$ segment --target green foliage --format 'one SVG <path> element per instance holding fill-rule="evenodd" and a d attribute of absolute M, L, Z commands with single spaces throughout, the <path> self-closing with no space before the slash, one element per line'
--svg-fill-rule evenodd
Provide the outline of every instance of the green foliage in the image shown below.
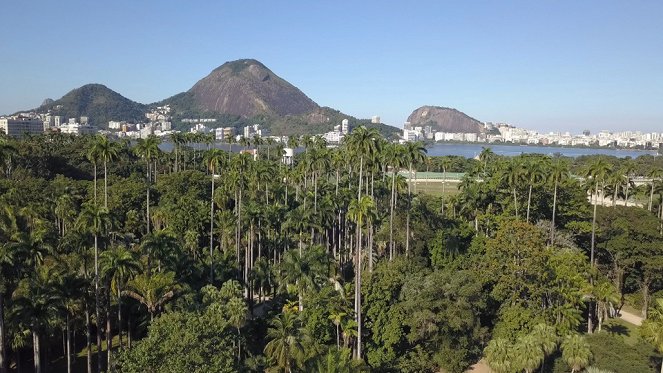
<path fill-rule="evenodd" d="M 121 353 L 118 360 L 118 370 L 124 372 L 201 372 L 236 372 L 239 368 L 236 357 L 233 353 L 234 349 L 234 338 L 229 314 L 225 312 L 223 304 L 212 302 L 199 312 L 173 312 L 162 315 L 150 325 L 147 337 L 140 341 L 132 348 Z"/>
<path fill-rule="evenodd" d="M 100 84 L 89 84 L 73 90 L 68 93 L 60 99 L 37 109 L 37 111 L 43 111 L 50 110 L 56 115 L 62 115 L 69 118 L 78 118 L 82 116 L 88 116 L 92 124 L 104 129 L 110 120 L 140 121 L 144 119 L 145 105 L 130 100 Z"/>

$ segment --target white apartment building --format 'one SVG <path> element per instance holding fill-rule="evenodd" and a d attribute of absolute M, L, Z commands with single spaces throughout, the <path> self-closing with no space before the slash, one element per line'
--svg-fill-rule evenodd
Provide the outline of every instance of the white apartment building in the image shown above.
<path fill-rule="evenodd" d="M 40 134 L 44 132 L 44 121 L 39 118 L 32 118 L 17 116 L 16 117 L 0 118 L 0 128 L 7 136 L 22 138 L 25 134 Z"/>

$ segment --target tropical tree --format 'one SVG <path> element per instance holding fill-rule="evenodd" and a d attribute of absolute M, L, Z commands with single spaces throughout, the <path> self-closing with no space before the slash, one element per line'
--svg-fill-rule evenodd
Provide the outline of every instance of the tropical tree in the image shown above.
<path fill-rule="evenodd" d="M 592 195 L 596 197 L 594 204 L 592 222 L 591 246 L 590 257 L 590 264 L 594 266 L 595 237 L 596 229 L 596 217 L 599 194 L 599 192 L 603 190 L 605 179 L 611 169 L 610 164 L 603 158 L 598 158 L 589 164 L 584 176 L 588 177 L 593 187 L 592 191 Z"/>
<path fill-rule="evenodd" d="M 525 175 L 527 182 L 529 186 L 527 206 L 526 221 L 529 222 L 532 193 L 534 186 L 538 187 L 542 185 L 545 181 L 545 176 L 543 168 L 544 166 L 543 162 L 538 159 L 534 158 L 525 162 Z"/>
<path fill-rule="evenodd" d="M 213 238 L 214 224 L 214 209 L 215 179 L 225 157 L 223 151 L 216 149 L 210 149 L 205 156 L 205 162 L 211 175 L 211 185 L 210 208 L 210 246 L 209 250 L 210 260 L 210 282 L 213 282 L 214 277 L 213 268 L 213 254 L 214 242 Z"/>
<path fill-rule="evenodd" d="M 535 339 L 535 341 L 540 347 L 543 352 L 544 356 L 541 362 L 541 371 L 544 371 L 545 359 L 554 352 L 557 348 L 558 339 L 555 327 L 545 324 L 537 324 L 532 330 L 531 334 Z"/>
<path fill-rule="evenodd" d="M 103 160 L 104 168 L 104 207 L 108 209 L 108 189 L 107 166 L 108 162 L 116 159 L 121 149 L 121 143 L 110 141 L 107 136 L 101 135 L 97 135 L 92 146 L 92 152 L 97 156 Z"/>
<path fill-rule="evenodd" d="M 586 342 L 585 338 L 578 334 L 571 334 L 566 337 L 561 344 L 562 356 L 563 359 L 571 369 L 571 373 L 578 372 L 589 364 L 590 359 L 592 355 L 591 353 L 589 344 Z"/>
<path fill-rule="evenodd" d="M 550 244 L 552 245 L 554 242 L 556 217 L 556 213 L 558 192 L 559 187 L 562 182 L 570 176 L 567 163 L 561 159 L 555 159 L 552 163 L 549 172 L 549 179 L 553 185 L 553 197 L 552 216 L 551 221 Z"/>
<path fill-rule="evenodd" d="M 515 159 L 510 160 L 506 168 L 503 172 L 503 177 L 510 188 L 513 194 L 514 207 L 515 211 L 515 216 L 517 220 L 519 216 L 518 211 L 518 206 L 517 189 L 521 186 L 524 181 L 526 177 L 525 169 L 521 160 L 513 158 Z"/>
<path fill-rule="evenodd" d="M 146 195 L 146 233 L 150 234 L 150 187 L 152 176 L 151 167 L 152 161 L 156 159 L 160 151 L 159 146 L 161 140 L 157 137 L 152 135 L 144 139 L 138 139 L 134 150 L 136 154 L 144 159 L 146 163 L 146 178 L 147 182 Z M 156 167 L 153 171 L 156 172 Z"/>
<path fill-rule="evenodd" d="M 653 204 L 653 198 L 655 186 L 655 182 L 663 177 L 663 170 L 659 169 L 653 169 L 648 175 L 648 176 L 651 180 L 650 185 L 650 196 L 648 205 L 648 209 L 651 213 L 652 210 Z"/>
<path fill-rule="evenodd" d="M 97 345 L 100 350 L 101 346 L 101 334 L 102 330 L 99 324 L 101 319 L 100 317 L 99 270 L 99 237 L 107 233 L 111 226 L 111 222 L 108 210 L 95 204 L 87 204 L 82 211 L 77 221 L 77 225 L 78 229 L 91 233 L 94 238 L 94 275 L 95 297 L 95 311 L 97 326 Z M 98 359 L 97 371 L 101 371 L 101 359 Z"/>
<path fill-rule="evenodd" d="M 663 298 L 658 298 L 655 303 L 655 307 L 649 312 L 648 317 L 643 323 L 640 328 L 640 332 L 644 339 L 653 344 L 658 352 L 663 353 Z M 661 372 L 663 372 L 663 360 L 661 363 Z"/>
<path fill-rule="evenodd" d="M 540 343 L 534 335 L 530 334 L 527 334 L 519 337 L 514 347 L 516 359 L 516 364 L 527 373 L 531 373 L 539 367 L 544 359 L 545 355 Z"/>
<path fill-rule="evenodd" d="M 407 142 L 404 149 L 404 154 L 408 167 L 409 171 L 408 194 L 408 204 L 406 218 L 406 257 L 409 253 L 410 231 L 410 226 L 411 194 L 411 185 L 413 181 L 412 174 L 415 166 L 425 160 L 427 151 L 423 144 L 419 142 Z M 414 183 L 416 184 L 416 177 Z"/>
<path fill-rule="evenodd" d="M 495 338 L 490 341 L 484 351 L 486 361 L 491 370 L 497 373 L 511 373 L 515 368 L 514 364 L 513 347 L 509 342 L 509 341 L 503 338 Z"/>
<path fill-rule="evenodd" d="M 120 349 L 122 346 L 122 290 L 128 280 L 140 272 L 141 268 L 139 261 L 134 256 L 134 254 L 123 246 L 118 246 L 110 250 L 103 252 L 100 256 L 100 270 L 102 277 L 106 278 L 109 296 L 111 291 L 115 293 L 117 300 L 118 333 Z M 108 328 L 107 332 L 110 332 L 110 328 Z"/>
<path fill-rule="evenodd" d="M 267 332 L 267 337 L 269 341 L 266 345 L 264 351 L 268 359 L 280 369 L 285 372 L 290 373 L 297 367 L 302 367 L 306 356 L 306 350 L 304 338 L 304 331 L 300 328 L 299 321 L 294 313 L 288 312 L 284 312 L 273 319 Z"/>
<path fill-rule="evenodd" d="M 364 196 L 357 200 L 353 200 L 348 207 L 348 216 L 356 223 L 357 229 L 357 242 L 355 268 L 355 319 L 357 323 L 357 339 L 356 358 L 361 359 L 362 322 L 361 301 L 361 284 L 362 262 L 362 235 L 363 221 L 371 212 L 375 205 L 372 198 L 368 196 Z"/>
<path fill-rule="evenodd" d="M 175 276 L 174 272 L 159 272 L 151 275 L 145 274 L 139 274 L 127 283 L 127 289 L 121 293 L 138 301 L 146 307 L 150 315 L 150 320 L 153 320 L 155 315 L 162 310 L 164 305 L 169 301 L 176 296 L 181 287 L 175 280 Z"/>
<path fill-rule="evenodd" d="M 41 373 L 42 369 L 41 348 L 41 339 L 52 320 L 57 317 L 59 309 L 57 308 L 58 302 L 54 281 L 56 277 L 53 272 L 53 267 L 40 266 L 32 276 L 22 281 L 14 293 L 13 300 L 14 305 L 12 318 L 21 321 L 27 325 L 32 333 L 33 347 L 34 373 Z"/>

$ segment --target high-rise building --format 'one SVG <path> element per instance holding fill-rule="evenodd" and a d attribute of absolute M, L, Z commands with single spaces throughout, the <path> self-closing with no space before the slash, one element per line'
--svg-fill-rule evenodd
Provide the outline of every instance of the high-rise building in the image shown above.
<path fill-rule="evenodd" d="M 0 128 L 6 135 L 14 137 L 22 137 L 26 134 L 40 134 L 44 132 L 44 121 L 38 118 L 27 118 L 29 117 L 15 116 L 17 117 L 0 118 Z"/>
<path fill-rule="evenodd" d="M 380 118 L 380 116 L 376 116 L 378 115 L 374 116 L 373 116 L 371 120 L 371 123 L 376 124 L 377 124 L 381 123 Z"/>
<path fill-rule="evenodd" d="M 341 131 L 342 133 L 347 135 L 349 132 L 349 123 L 348 119 L 343 119 L 341 125 Z"/>

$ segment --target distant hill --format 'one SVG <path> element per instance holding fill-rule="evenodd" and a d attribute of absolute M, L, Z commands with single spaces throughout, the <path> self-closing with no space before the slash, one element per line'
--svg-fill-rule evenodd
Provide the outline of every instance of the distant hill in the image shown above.
<path fill-rule="evenodd" d="M 261 63 L 252 59 L 243 59 L 225 63 L 212 71 L 209 75 L 200 80 L 189 90 L 165 100 L 161 103 L 169 104 L 179 111 L 197 113 L 208 113 L 232 115 L 248 118 L 260 115 L 276 116 L 281 117 L 288 115 L 299 115 L 311 112 L 320 107 L 297 88 L 274 73 Z"/>
<path fill-rule="evenodd" d="M 423 106 L 414 110 L 407 120 L 413 126 L 431 126 L 434 130 L 442 132 L 465 133 L 480 133 L 484 130 L 481 122 L 455 109 L 436 106 Z"/>
<path fill-rule="evenodd" d="M 88 84 L 71 91 L 58 100 L 47 100 L 38 108 L 34 111 L 41 112 L 45 112 L 50 110 L 54 115 L 62 115 L 69 118 L 78 118 L 82 116 L 88 116 L 91 124 L 101 127 L 106 127 L 109 120 L 143 121 L 146 105 L 135 102 L 125 97 L 101 84 Z"/>
<path fill-rule="evenodd" d="M 135 102 L 100 84 L 89 84 L 73 90 L 58 100 L 47 99 L 35 112 L 50 112 L 70 118 L 87 116 L 92 124 L 105 129 L 110 120 L 123 120 L 137 122 L 144 122 L 144 115 L 150 108 L 169 104 L 173 110 L 172 121 L 175 128 L 186 132 L 192 124 L 182 122 L 182 118 L 217 118 L 214 127 L 229 126 L 239 129 L 243 126 L 256 123 L 260 123 L 274 135 L 296 135 L 321 133 L 330 131 L 344 119 L 348 119 L 352 127 L 363 125 L 376 128 L 386 137 L 401 131 L 397 128 L 380 124 L 373 124 L 368 120 L 358 119 L 331 108 L 321 107 L 297 88 L 277 75 L 260 62 L 253 59 L 244 59 L 225 63 L 197 82 L 188 91 L 180 93 L 161 101 L 147 105 Z"/>

